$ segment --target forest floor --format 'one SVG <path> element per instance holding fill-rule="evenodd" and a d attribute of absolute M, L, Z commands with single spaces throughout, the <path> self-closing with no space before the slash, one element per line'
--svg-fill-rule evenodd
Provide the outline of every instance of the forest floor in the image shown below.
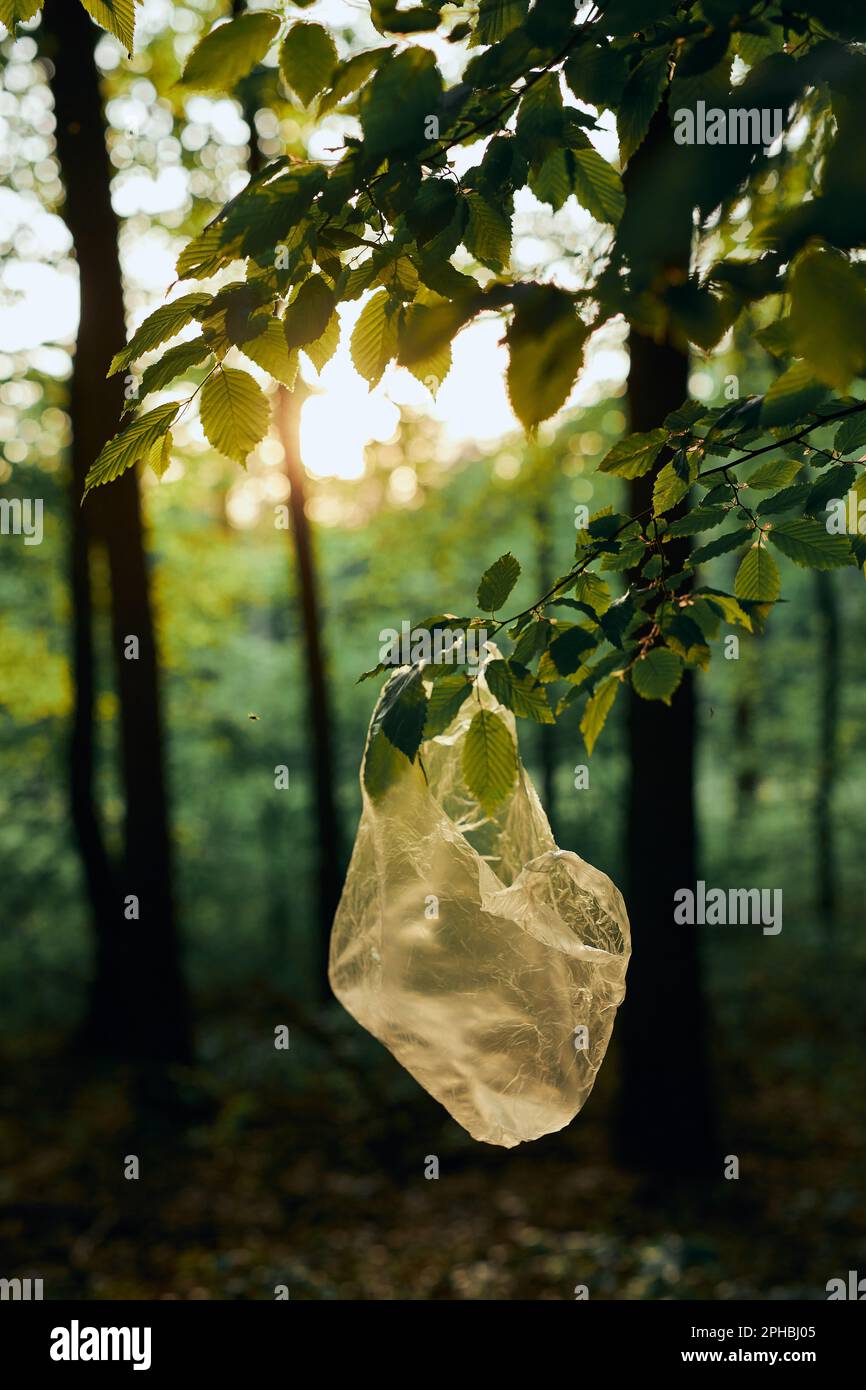
<path fill-rule="evenodd" d="M 586 1285 L 592 1298 L 824 1298 L 827 1280 L 862 1264 L 866 1214 L 863 1186 L 861 968 L 837 983 L 800 958 L 796 992 L 784 978 L 754 973 L 717 993 L 713 1015 L 724 1151 L 740 1158 L 740 1178 L 695 1186 L 639 1178 L 612 1163 L 607 1136 L 616 1071 L 615 1047 L 581 1116 L 563 1133 L 507 1152 L 471 1142 L 387 1055 L 333 1008 L 311 1030 L 263 983 L 249 994 L 254 1008 L 224 998 L 201 1001 L 198 1067 L 165 1079 L 82 1062 L 64 1052 L 59 1038 L 26 1039 L 4 1050 L 0 1075 L 0 1237 L 5 1275 L 43 1277 L 46 1298 L 273 1299 L 279 1285 L 294 1299 L 572 1299 L 576 1285 Z M 274 1027 L 284 1021 L 292 1027 L 290 1051 L 274 1051 Z M 427 1156 L 439 1157 L 440 1179 L 424 1178 Z M 140 1160 L 138 1180 L 124 1177 L 131 1154 Z M 814 996 L 802 1004 L 810 967 Z"/>

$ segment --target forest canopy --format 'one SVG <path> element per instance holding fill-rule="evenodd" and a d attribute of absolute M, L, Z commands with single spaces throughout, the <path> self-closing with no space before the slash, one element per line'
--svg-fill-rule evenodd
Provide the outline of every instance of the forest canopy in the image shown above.
<path fill-rule="evenodd" d="M 426 630 L 479 627 L 509 646 L 487 666 L 487 680 L 498 699 L 520 717 L 546 724 L 580 701 L 582 733 L 590 752 L 623 683 L 645 699 L 669 702 L 689 668 L 704 667 L 723 627 L 759 630 L 783 591 L 778 557 L 817 571 L 866 564 L 866 537 L 827 526 L 827 509 L 849 493 L 866 499 L 860 456 L 866 444 L 866 404 L 855 393 L 866 367 L 866 192 L 860 142 L 866 111 L 866 15 L 856 0 L 817 0 L 792 6 L 767 0 L 621 0 L 576 6 L 569 0 L 484 0 L 472 7 L 432 2 L 408 7 L 374 1 L 370 10 L 382 44 L 339 58 L 332 34 L 288 4 L 235 14 L 202 36 L 178 78 L 181 90 L 229 93 L 276 49 L 283 84 L 314 121 L 334 112 L 351 119 L 332 161 L 284 155 L 268 161 L 183 250 L 176 269 L 180 292 L 150 315 L 111 362 L 111 373 L 131 373 L 150 354 L 131 403 L 136 413 L 91 464 L 85 493 L 142 463 L 162 475 L 171 459 L 173 423 L 195 402 L 209 443 L 241 466 L 269 429 L 270 399 L 242 363 L 245 357 L 291 391 L 303 356 L 319 370 L 338 348 L 341 304 L 364 299 L 350 343 L 355 368 L 373 388 L 391 361 L 407 366 L 434 395 L 451 368 L 451 340 L 480 315 L 501 318 L 508 351 L 507 387 L 514 412 L 530 435 L 567 403 L 593 334 L 612 321 L 679 354 L 712 354 L 733 329 L 749 331 L 767 359 L 773 384 L 762 394 L 733 391 L 722 405 L 686 399 L 657 426 L 619 440 L 599 465 L 603 474 L 648 485 L 645 503 L 587 513 L 577 532 L 574 562 L 528 609 L 505 614 L 521 566 L 504 555 L 480 579 L 476 613 L 438 614 L 415 625 Z M 445 728 L 471 693 L 476 671 L 451 661 L 403 669 L 386 687 L 367 754 L 366 785 L 377 796 L 428 738 Z M 525 188 L 555 211 L 573 196 L 598 225 L 598 240 L 569 283 L 520 276 L 511 264 L 514 199 Z M 473 789 L 485 805 L 505 795 L 516 764 L 491 752 L 491 728 L 480 717 L 473 738 Z M 133 48 L 134 0 L 81 0 L 91 16 Z M 700 565 L 730 551 L 738 559 L 732 593 L 701 583 Z M 782 133 L 768 145 L 752 139 L 747 113 L 778 113 Z M 0 17 L 7 25 L 36 15 L 37 0 L 0 0 Z M 192 397 L 165 400 L 165 393 L 193 367 L 205 374 Z M 682 141 L 682 111 L 702 113 L 701 143 Z M 446 79 L 434 48 L 444 42 L 459 56 L 459 75 Z M 602 155 L 597 135 L 615 127 L 619 160 Z M 743 139 L 719 143 L 726 112 Z"/>

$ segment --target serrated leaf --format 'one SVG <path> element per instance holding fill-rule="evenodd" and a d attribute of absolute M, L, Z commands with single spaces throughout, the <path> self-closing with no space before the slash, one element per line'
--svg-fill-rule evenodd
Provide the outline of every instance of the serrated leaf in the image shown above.
<path fill-rule="evenodd" d="M 178 85 L 186 89 L 211 90 L 230 93 L 241 78 L 247 75 L 266 55 L 279 30 L 280 20 L 276 15 L 265 13 L 247 13 L 236 17 L 210 31 L 198 44 L 189 56 Z"/>
<path fill-rule="evenodd" d="M 409 761 L 390 741 L 379 726 L 372 735 L 366 748 L 364 760 L 364 787 L 374 801 L 382 799 L 387 791 L 398 783 L 411 766 Z"/>
<path fill-rule="evenodd" d="M 507 380 L 509 398 L 516 416 L 527 430 L 532 431 L 536 426 L 556 413 L 566 402 L 581 365 L 588 330 L 577 316 L 571 297 L 552 286 L 538 288 L 530 298 L 519 304 L 506 336 L 509 349 Z"/>
<path fill-rule="evenodd" d="M 414 671 L 408 680 L 403 682 L 396 697 L 387 709 L 382 719 L 382 730 L 392 744 L 413 763 L 422 740 L 427 712 L 427 696 L 420 671 Z"/>
<path fill-rule="evenodd" d="M 653 116 L 660 103 L 667 82 L 668 72 L 668 57 L 666 51 L 660 50 L 651 53 L 640 61 L 629 77 L 624 88 L 617 117 L 621 161 L 624 167 L 645 138 Z"/>
<path fill-rule="evenodd" d="M 480 611 L 488 613 L 494 613 L 501 609 L 514 587 L 521 572 L 520 564 L 512 553 L 508 552 L 496 560 L 485 572 L 480 582 L 477 592 L 477 601 Z"/>
<path fill-rule="evenodd" d="M 322 335 L 313 342 L 305 345 L 303 350 L 317 372 L 321 372 L 333 356 L 339 346 L 341 331 L 341 320 L 336 310 L 331 316 Z"/>
<path fill-rule="evenodd" d="M 573 626 L 559 633 L 550 643 L 546 653 L 559 676 L 567 677 L 577 671 L 582 664 L 585 653 L 597 645 L 597 637 L 583 627 Z"/>
<path fill-rule="evenodd" d="M 574 596 L 577 601 L 586 603 L 600 616 L 611 606 L 612 598 L 608 585 L 600 575 L 588 570 L 578 576 L 572 591 Z"/>
<path fill-rule="evenodd" d="M 791 298 L 789 322 L 794 353 L 805 358 L 816 378 L 841 392 L 866 366 L 866 289 L 854 268 L 843 254 L 811 244 L 795 260 L 788 277 L 788 292 Z"/>
<path fill-rule="evenodd" d="M 659 428 L 648 432 L 630 434 L 616 444 L 599 464 L 599 472 L 608 473 L 627 479 L 633 479 L 642 476 L 651 470 L 661 450 L 667 442 L 667 433 L 663 428 Z"/>
<path fill-rule="evenodd" d="M 318 108 L 320 116 L 325 114 L 361 87 L 386 57 L 394 51 L 392 46 L 385 46 L 365 51 L 355 55 L 338 64 L 329 77 L 329 90 L 323 95 Z"/>
<path fill-rule="evenodd" d="M 134 45 L 135 13 L 134 0 L 81 0 L 84 7 L 99 25 L 118 38 L 131 56 Z M 41 5 L 42 0 L 35 8 L 29 6 L 34 14 Z"/>
<path fill-rule="evenodd" d="M 752 539 L 754 535 L 753 528 L 747 526 L 738 528 L 693 551 L 690 558 L 692 564 L 697 565 L 742 546 Z"/>
<path fill-rule="evenodd" d="M 161 441 L 157 443 L 149 453 L 146 461 L 160 480 L 161 480 L 171 463 L 171 454 L 173 446 L 173 437 L 170 429 L 163 437 Z"/>
<path fill-rule="evenodd" d="M 517 774 L 517 753 L 513 738 L 506 724 L 494 711 L 480 710 L 473 718 L 464 743 L 462 758 L 462 774 L 467 787 L 488 814 L 505 799 L 512 787 Z"/>
<path fill-rule="evenodd" d="M 619 222 L 625 207 L 625 197 L 620 175 L 588 142 L 587 147 L 573 151 L 572 183 L 574 192 L 580 204 L 598 221 L 615 224 Z"/>
<path fill-rule="evenodd" d="M 200 412 L 202 427 L 209 442 L 222 453 L 243 465 L 248 455 L 265 436 L 269 425 L 270 408 L 267 398 L 253 378 L 245 371 L 221 366 L 207 382 L 202 390 Z"/>
<path fill-rule="evenodd" d="M 735 594 L 738 599 L 764 603 L 776 602 L 781 592 L 781 581 L 779 571 L 774 559 L 765 546 L 754 545 L 745 555 L 737 571 L 734 584 Z"/>
<path fill-rule="evenodd" d="M 424 359 L 408 364 L 407 368 L 416 379 L 427 387 L 434 399 L 451 370 L 453 356 L 451 344 L 446 343 L 428 357 Z"/>
<path fill-rule="evenodd" d="M 551 724 L 555 722 L 545 687 L 526 668 L 515 662 L 499 659 L 490 662 L 485 666 L 484 675 L 488 688 L 498 701 L 518 716 L 528 718 L 542 724 Z"/>
<path fill-rule="evenodd" d="M 825 399 L 828 394 L 828 388 L 816 379 L 808 364 L 799 361 L 794 363 L 774 381 L 764 396 L 760 411 L 760 423 L 766 427 L 788 424 L 800 420 Z"/>
<path fill-rule="evenodd" d="M 298 370 L 298 350 L 289 350 L 285 337 L 283 321 L 278 316 L 269 316 L 265 331 L 243 343 L 242 350 L 245 356 L 290 390 L 294 389 Z"/>
<path fill-rule="evenodd" d="M 653 514 L 659 517 L 672 508 L 686 496 L 691 484 L 689 476 L 683 477 L 677 468 L 676 462 L 672 461 L 664 466 L 659 472 L 654 481 L 653 494 Z M 692 467 L 689 471 L 694 474 L 696 468 Z"/>
<path fill-rule="evenodd" d="M 321 24 L 299 21 L 290 27 L 281 45 L 280 52 L 280 67 L 287 84 L 304 105 L 309 105 L 313 99 L 329 85 L 337 63 L 337 52 L 331 36 Z"/>
<path fill-rule="evenodd" d="M 841 454 L 860 452 L 866 445 L 866 409 L 860 413 L 856 414 L 842 423 L 837 430 L 834 441 L 834 449 Z"/>
<path fill-rule="evenodd" d="M 0 0 L 0 22 L 13 34 L 15 24 L 26 22 L 35 17 L 38 12 L 42 7 L 44 0 Z"/>
<path fill-rule="evenodd" d="M 150 394 L 164 388 L 177 378 L 186 375 L 191 368 L 200 365 L 212 356 L 211 347 L 202 335 L 189 341 L 181 343 L 166 351 L 159 359 L 148 366 L 142 375 L 139 387 L 139 400 L 143 400 Z"/>
<path fill-rule="evenodd" d="M 139 357 L 166 342 L 199 316 L 199 311 L 212 303 L 212 296 L 203 292 L 192 292 L 159 307 L 149 315 L 135 332 L 126 347 L 116 354 L 111 363 L 108 373 L 109 377 L 128 367 Z"/>
<path fill-rule="evenodd" d="M 748 486 L 757 490 L 781 488 L 791 484 L 803 466 L 799 460 L 787 458 L 769 461 L 759 466 L 745 481 Z"/>
<path fill-rule="evenodd" d="M 434 682 L 428 701 L 423 736 L 425 740 L 445 732 L 456 717 L 473 687 L 468 678 L 463 673 L 453 673 L 441 677 Z"/>
<path fill-rule="evenodd" d="M 398 345 L 398 324 L 388 292 L 383 289 L 374 294 L 364 307 L 357 321 L 350 340 L 350 351 L 353 363 L 358 372 L 367 382 L 371 389 L 378 384 L 386 367 L 396 354 Z"/>
<path fill-rule="evenodd" d="M 284 329 L 287 346 L 291 350 L 317 341 L 325 331 L 335 307 L 335 294 L 322 275 L 311 275 L 301 286 L 296 296 L 287 308 L 284 319 Z"/>
<path fill-rule="evenodd" d="M 848 540 L 843 536 L 830 534 L 820 522 L 806 517 L 801 517 L 777 523 L 770 530 L 768 536 L 770 542 L 797 565 L 815 570 L 823 571 L 846 566 L 852 562 L 852 553 Z"/>
<path fill-rule="evenodd" d="M 500 272 L 509 265 L 511 251 L 511 220 L 503 212 L 486 198 L 477 193 L 467 193 L 466 198 L 469 216 L 463 239 L 466 247 L 481 263 Z"/>
<path fill-rule="evenodd" d="M 637 694 L 645 699 L 655 700 L 659 699 L 667 704 L 671 704 L 671 698 L 681 681 L 684 668 L 682 658 L 664 646 L 649 650 L 634 666 L 631 673 L 633 687 Z"/>
<path fill-rule="evenodd" d="M 682 517 L 670 522 L 662 538 L 666 542 L 680 537 L 694 535 L 714 528 L 726 520 L 729 513 L 723 506 L 696 507 Z"/>
<path fill-rule="evenodd" d="M 616 676 L 611 676 L 601 682 L 587 702 L 580 724 L 580 729 L 588 753 L 591 757 L 595 745 L 615 701 L 621 682 Z"/>
<path fill-rule="evenodd" d="M 85 481 L 84 498 L 94 487 L 106 484 L 116 479 L 140 461 L 149 461 L 154 450 L 161 442 L 178 412 L 178 403 L 173 402 L 159 407 L 135 419 L 106 444 L 89 470 Z"/>

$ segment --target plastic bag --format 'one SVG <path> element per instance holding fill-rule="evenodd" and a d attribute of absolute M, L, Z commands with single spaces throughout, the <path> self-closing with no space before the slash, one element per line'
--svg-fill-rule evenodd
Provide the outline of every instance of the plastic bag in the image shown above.
<path fill-rule="evenodd" d="M 558 849 L 533 785 L 520 761 L 512 791 L 488 816 L 463 783 L 460 753 L 479 700 L 472 696 L 445 733 L 424 743 L 414 764 L 398 754 L 402 768 L 395 784 L 374 801 L 362 782 L 363 810 L 346 883 L 332 931 L 329 976 L 335 994 L 343 1005 L 475 1139 L 507 1147 L 562 1129 L 584 1105 L 606 1051 L 617 1007 L 624 995 L 631 936 L 622 896 L 609 878 L 573 853 Z M 497 711 L 515 737 L 514 718 L 488 691 L 481 676 L 476 689 L 485 708 Z M 375 735 L 381 696 L 367 739 Z"/>

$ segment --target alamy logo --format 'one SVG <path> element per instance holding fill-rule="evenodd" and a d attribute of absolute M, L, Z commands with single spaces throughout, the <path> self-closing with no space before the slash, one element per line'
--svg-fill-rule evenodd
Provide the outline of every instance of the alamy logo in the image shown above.
<path fill-rule="evenodd" d="M 73 1319 L 69 1327 L 56 1326 L 51 1333 L 50 1358 L 57 1361 L 132 1361 L 134 1370 L 148 1370 L 151 1365 L 151 1329 L 135 1327 L 80 1327 L 78 1320 Z"/>
<path fill-rule="evenodd" d="M 379 634 L 379 660 L 382 665 L 409 666 L 422 661 L 427 664 L 467 663 L 476 666 L 483 657 L 487 634 L 484 628 L 455 629 L 445 626 L 438 626 L 431 630 L 425 627 L 413 629 L 408 621 L 403 621 L 400 632 L 395 629 L 382 629 Z"/>
<path fill-rule="evenodd" d="M 674 114 L 674 140 L 679 145 L 761 145 L 766 151 L 783 132 L 783 111 L 779 109 L 757 108 L 736 108 L 727 110 L 711 107 L 708 111 L 706 102 L 699 100 L 694 108 L 678 108 Z"/>
<path fill-rule="evenodd" d="M 841 1277 L 831 1278 L 826 1285 L 827 1297 L 828 1301 L 843 1300 L 866 1301 L 866 1278 L 860 1278 L 857 1271 L 849 1269 L 847 1281 Z"/>
<path fill-rule="evenodd" d="M 40 545 L 43 538 L 43 499 L 7 499 L 0 499 L 0 533 L 4 536 L 13 534 L 17 536 L 24 535 L 24 545 Z"/>
<path fill-rule="evenodd" d="M 674 895 L 674 921 L 681 925 L 729 925 L 741 924 L 762 925 L 764 935 L 776 935 L 782 931 L 782 889 L 735 889 L 707 888 L 705 881 L 699 880 L 695 890 L 685 888 L 677 890 Z"/>
<path fill-rule="evenodd" d="M 32 1279 L 28 1278 L 22 1279 L 16 1278 L 10 1279 L 2 1278 L 0 1282 L 0 1300 L 24 1301 L 43 1300 L 43 1282 L 42 1278 Z"/>

